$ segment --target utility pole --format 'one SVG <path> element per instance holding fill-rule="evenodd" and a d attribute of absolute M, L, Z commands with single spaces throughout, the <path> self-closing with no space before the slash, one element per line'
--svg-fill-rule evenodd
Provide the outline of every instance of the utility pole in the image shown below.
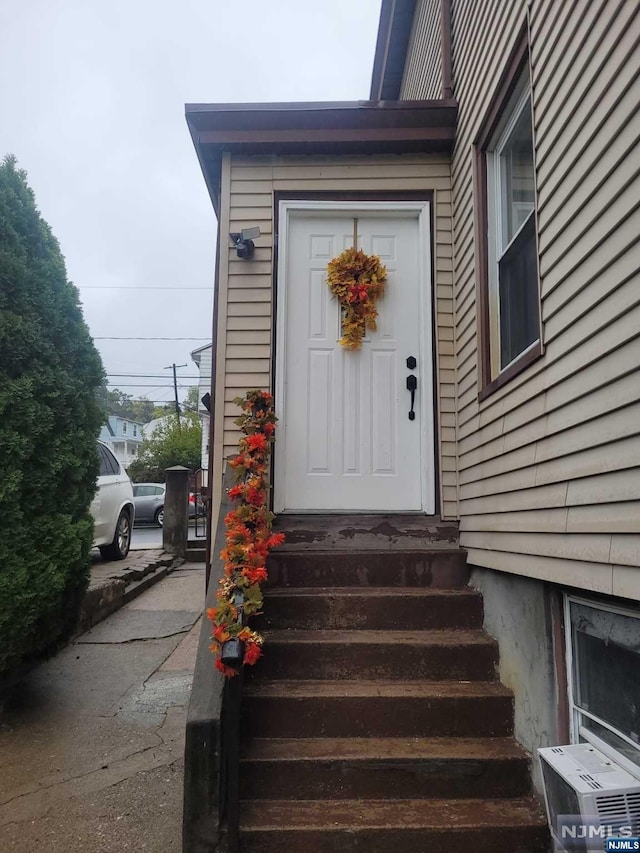
<path fill-rule="evenodd" d="M 174 389 L 175 399 L 175 406 L 178 423 L 180 423 L 180 408 L 178 395 L 178 391 L 176 369 L 189 366 L 187 364 L 177 365 L 174 362 L 173 364 L 164 368 L 164 369 L 168 369 L 173 370 Z"/>

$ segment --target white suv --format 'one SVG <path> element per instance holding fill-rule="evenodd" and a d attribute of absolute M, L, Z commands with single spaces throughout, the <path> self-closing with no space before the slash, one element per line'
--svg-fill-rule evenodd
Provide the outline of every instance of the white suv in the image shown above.
<path fill-rule="evenodd" d="M 100 469 L 97 481 L 97 490 L 90 509 L 94 519 L 94 547 L 97 546 L 105 559 L 117 560 L 124 559 L 129 551 L 134 518 L 133 492 L 130 479 L 110 449 L 98 441 Z"/>

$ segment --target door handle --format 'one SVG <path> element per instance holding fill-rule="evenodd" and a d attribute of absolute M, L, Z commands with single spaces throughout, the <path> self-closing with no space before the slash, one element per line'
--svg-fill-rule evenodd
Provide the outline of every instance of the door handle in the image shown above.
<path fill-rule="evenodd" d="M 415 394 L 417 386 L 417 377 L 411 373 L 407 378 L 406 383 L 407 390 L 410 391 L 411 397 L 411 407 L 408 416 L 411 421 L 415 420 L 415 413 L 414 409 L 415 399 Z"/>

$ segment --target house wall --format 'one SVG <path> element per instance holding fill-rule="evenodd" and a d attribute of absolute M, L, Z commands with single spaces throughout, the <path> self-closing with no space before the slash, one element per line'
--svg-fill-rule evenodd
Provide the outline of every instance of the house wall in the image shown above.
<path fill-rule="evenodd" d="M 454 323 L 461 544 L 469 550 L 469 563 L 625 597 L 640 599 L 640 237 L 640 123 L 637 48 L 640 8 L 633 0 L 568 3 L 555 0 L 452 0 L 453 84 L 460 107 L 457 141 L 452 163 L 452 196 L 454 239 Z M 479 403 L 472 144 L 521 27 L 526 21 L 529 8 L 544 356 L 486 400 Z M 407 100 L 421 95 L 417 83 L 403 91 Z"/>
<path fill-rule="evenodd" d="M 208 393 L 211 395 L 212 387 L 211 379 L 212 367 L 212 347 L 210 346 L 201 351 L 198 364 L 199 376 L 199 391 L 198 395 L 199 405 L 199 413 L 202 430 L 201 459 L 201 467 L 208 473 L 208 454 L 210 436 L 209 431 L 210 415 L 201 402 L 202 397 Z"/>
<path fill-rule="evenodd" d="M 318 192 L 429 190 L 434 193 L 435 270 L 438 424 L 441 464 L 441 503 L 443 515 L 449 518 L 456 517 L 456 486 L 453 330 L 453 270 L 452 265 L 450 168 L 445 156 L 408 155 L 404 156 L 335 158 L 303 157 L 223 158 L 220 233 L 225 234 L 258 224 L 262 236 L 257 239 L 254 259 L 250 262 L 239 260 L 233 247 L 221 246 L 216 389 L 224 389 L 216 394 L 214 437 L 214 484 L 221 481 L 222 459 L 237 452 L 238 431 L 233 422 L 238 412 L 231 400 L 252 388 L 270 389 L 271 384 L 273 308 L 272 304 L 274 209 L 274 193 L 279 191 Z"/>
<path fill-rule="evenodd" d="M 408 47 L 406 63 L 400 93 L 400 100 L 411 99 L 427 100 L 441 98 L 443 89 L 441 40 L 441 0 L 418 0 Z"/>
<path fill-rule="evenodd" d="M 540 769 L 536 754 L 537 748 L 555 745 L 566 740 L 561 711 L 559 713 L 560 697 L 566 687 L 558 682 L 556 659 L 563 650 L 554 648 L 553 614 L 552 597 L 555 593 L 549 584 L 527 578 L 476 568 L 471 574 L 470 585 L 482 592 L 485 612 L 484 625 L 487 632 L 498 639 L 500 654 L 500 680 L 514 692 L 514 730 L 516 738 L 532 755 L 532 776 L 534 787 L 541 793 L 543 789 Z"/>
<path fill-rule="evenodd" d="M 137 458 L 139 448 L 143 440 L 142 429 L 142 424 L 113 415 L 108 417 L 108 423 L 102 426 L 99 436 L 99 440 L 106 444 L 112 451 L 118 460 L 125 468 Z M 123 426 L 126 425 L 126 432 Z"/>

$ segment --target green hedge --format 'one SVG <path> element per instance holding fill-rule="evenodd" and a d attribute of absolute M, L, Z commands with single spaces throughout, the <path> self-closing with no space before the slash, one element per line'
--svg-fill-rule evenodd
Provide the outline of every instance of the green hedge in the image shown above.
<path fill-rule="evenodd" d="M 151 437 L 144 439 L 140 447 L 138 456 L 128 467 L 128 474 L 134 482 L 164 482 L 166 468 L 181 465 L 195 471 L 201 467 L 201 453 L 202 431 L 199 417 L 196 413 L 187 411 L 181 415 L 180 420 L 174 415 L 167 416 L 163 423 L 159 424 Z"/>
<path fill-rule="evenodd" d="M 104 415 L 96 401 L 96 392 L 103 379 L 103 367 L 81 313 L 77 290 L 67 279 L 64 259 L 48 225 L 41 218 L 24 172 L 17 168 L 14 157 L 7 157 L 0 166 L 0 674 L 52 648 L 73 626 L 88 581 L 93 524 L 89 511 L 98 469 L 96 438 Z"/>

